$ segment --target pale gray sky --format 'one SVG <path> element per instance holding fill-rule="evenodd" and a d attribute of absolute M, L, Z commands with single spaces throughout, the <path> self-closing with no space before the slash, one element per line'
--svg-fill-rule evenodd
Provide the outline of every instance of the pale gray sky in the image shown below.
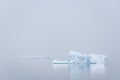
<path fill-rule="evenodd" d="M 116 47 L 119 47 L 120 43 L 119 31 L 120 27 L 120 1 L 118 0 L 1 0 L 0 3 L 0 23 L 1 41 L 0 39 L 1 44 L 0 48 L 2 53 L 7 53 L 11 55 L 11 54 L 19 56 L 20 55 L 39 55 L 43 54 L 50 55 L 63 56 L 70 50 L 76 50 L 85 53 L 107 53 L 111 52 L 111 48 L 113 50 L 119 49 Z"/>

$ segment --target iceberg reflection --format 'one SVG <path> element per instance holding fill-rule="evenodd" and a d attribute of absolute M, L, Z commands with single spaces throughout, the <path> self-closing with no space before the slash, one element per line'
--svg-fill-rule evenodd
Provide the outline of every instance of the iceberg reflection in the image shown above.
<path fill-rule="evenodd" d="M 89 78 L 90 74 L 90 65 L 88 64 L 69 64 L 68 68 L 70 72 L 70 80 L 87 80 L 85 79 Z M 86 76 L 87 76 L 87 77 L 86 78 Z"/>
<path fill-rule="evenodd" d="M 105 75 L 106 73 L 106 68 L 104 64 L 92 64 L 90 67 L 91 72 L 91 76 L 101 75 Z"/>
<path fill-rule="evenodd" d="M 58 70 L 62 68 L 66 68 L 67 70 L 68 66 L 67 64 L 53 64 L 52 66 L 54 70 Z"/>
<path fill-rule="evenodd" d="M 98 76 L 105 75 L 106 71 L 106 68 L 104 64 L 54 64 L 53 67 L 55 69 L 63 68 L 63 67 L 69 70 L 70 78 L 70 80 L 89 80 L 90 77 L 94 77 L 98 75 Z"/>

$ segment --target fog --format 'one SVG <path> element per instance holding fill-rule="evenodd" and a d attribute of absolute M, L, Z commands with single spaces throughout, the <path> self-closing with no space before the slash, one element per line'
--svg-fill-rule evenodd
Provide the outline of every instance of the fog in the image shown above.
<path fill-rule="evenodd" d="M 111 69 L 116 68 L 116 69 L 120 67 L 120 63 L 119 65 L 118 62 L 120 54 L 120 1 L 118 0 L 0 0 L 0 54 L 1 62 L 4 63 L 16 57 L 23 56 L 35 56 L 46 55 L 50 55 L 58 57 L 62 57 L 66 56 L 69 50 L 74 50 L 83 53 L 88 53 L 105 54 L 109 56 L 108 58 L 110 66 L 111 74 L 112 76 L 112 72 L 116 74 L 112 77 L 120 77 L 118 76 L 117 76 L 120 72 L 114 72 L 118 70 L 112 70 Z M 118 65 L 116 66 L 112 66 L 110 65 Z"/>

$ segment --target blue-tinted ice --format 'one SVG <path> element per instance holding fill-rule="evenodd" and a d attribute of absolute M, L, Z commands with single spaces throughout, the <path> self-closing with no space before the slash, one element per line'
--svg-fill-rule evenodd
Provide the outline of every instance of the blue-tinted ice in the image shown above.
<path fill-rule="evenodd" d="M 60 61 L 58 60 L 53 60 L 53 64 L 91 64 L 104 63 L 104 62 L 107 58 L 107 56 L 105 55 L 91 54 L 83 54 L 78 52 L 72 51 L 70 51 L 67 57 L 67 60 Z"/>

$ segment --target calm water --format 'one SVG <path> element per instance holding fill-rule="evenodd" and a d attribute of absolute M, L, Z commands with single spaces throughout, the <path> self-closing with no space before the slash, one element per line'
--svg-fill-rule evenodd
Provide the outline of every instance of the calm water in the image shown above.
<path fill-rule="evenodd" d="M 2 63 L 1 61 L 0 72 L 0 79 L 3 80 L 109 80 L 118 80 L 120 79 L 119 74 L 119 61 L 115 60 L 109 55 L 108 59 L 105 64 L 94 64 L 90 65 L 70 64 L 52 64 L 52 59 L 41 59 L 37 58 L 31 59 L 19 59 L 16 57 L 10 59 L 10 58 L 3 62 L 5 63 Z M 115 64 L 118 62 L 118 63 L 116 66 Z"/>

